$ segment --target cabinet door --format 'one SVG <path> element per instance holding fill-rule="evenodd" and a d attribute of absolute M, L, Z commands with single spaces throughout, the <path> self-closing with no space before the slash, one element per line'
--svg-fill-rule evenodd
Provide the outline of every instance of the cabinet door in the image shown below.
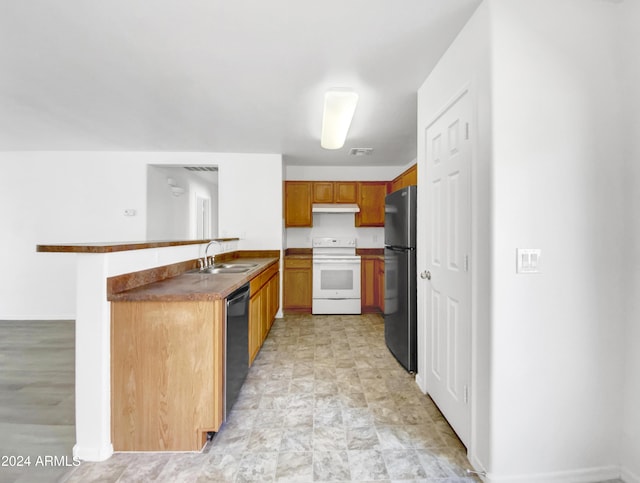
<path fill-rule="evenodd" d="M 287 181 L 285 184 L 285 205 L 284 209 L 285 223 L 286 227 L 312 227 L 312 214 L 311 210 L 312 198 L 312 183 L 304 181 Z"/>
<path fill-rule="evenodd" d="M 224 379 L 224 300 L 209 301 L 154 301 L 112 302 L 111 307 L 111 438 L 115 451 L 199 451 L 206 440 L 206 431 L 217 431 L 223 420 Z"/>
<path fill-rule="evenodd" d="M 376 306 L 376 288 L 377 286 L 376 281 L 375 260 L 370 258 L 365 258 L 363 257 L 361 261 L 361 304 L 363 312 L 370 312 L 374 310 Z"/>
<path fill-rule="evenodd" d="M 267 335 L 270 326 L 269 323 L 269 285 L 268 283 L 263 286 L 260 292 L 260 345 L 261 347 Z"/>
<path fill-rule="evenodd" d="M 379 310 L 384 314 L 385 291 L 384 274 L 384 260 L 376 259 L 375 263 L 376 279 L 376 305 Z"/>
<path fill-rule="evenodd" d="M 334 200 L 334 182 L 328 182 L 315 181 L 313 184 L 313 203 L 332 203 Z"/>
<path fill-rule="evenodd" d="M 384 226 L 384 213 L 385 199 L 387 192 L 387 182 L 360 182 L 358 192 L 358 203 L 360 207 L 360 212 L 356 214 L 356 226 Z"/>
<path fill-rule="evenodd" d="M 403 173 L 402 178 L 402 183 L 403 187 L 417 185 L 417 163 Z"/>
<path fill-rule="evenodd" d="M 334 182 L 334 201 L 337 203 L 357 203 L 358 183 L 356 182 Z"/>
<path fill-rule="evenodd" d="M 306 312 L 311 311 L 312 301 L 312 274 L 311 259 L 297 258 L 289 259 L 285 258 L 283 281 L 283 308 L 286 310 L 292 310 Z"/>
<path fill-rule="evenodd" d="M 270 279 L 269 284 L 269 327 L 271 327 L 277 314 L 279 307 L 279 272 L 275 272 L 277 273 Z"/>
<path fill-rule="evenodd" d="M 391 187 L 390 192 L 394 192 L 402 188 L 403 186 L 403 179 L 402 175 L 394 179 L 391 183 Z"/>
<path fill-rule="evenodd" d="M 249 362 L 252 364 L 262 344 L 261 335 L 261 325 L 262 303 L 262 291 L 259 291 L 250 298 L 249 309 Z"/>

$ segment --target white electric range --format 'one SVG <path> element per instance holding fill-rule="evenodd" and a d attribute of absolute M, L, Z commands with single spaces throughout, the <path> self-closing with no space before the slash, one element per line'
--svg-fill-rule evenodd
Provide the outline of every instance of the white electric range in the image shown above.
<path fill-rule="evenodd" d="M 313 272 L 313 289 L 312 314 L 361 314 L 361 258 L 356 253 L 356 238 L 340 238 L 324 237 L 313 239 L 312 246 Z"/>

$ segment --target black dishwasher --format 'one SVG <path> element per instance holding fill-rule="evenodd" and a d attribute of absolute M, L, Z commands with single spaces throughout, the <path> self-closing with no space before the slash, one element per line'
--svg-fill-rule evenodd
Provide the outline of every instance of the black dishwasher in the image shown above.
<path fill-rule="evenodd" d="M 225 370 L 225 396 L 224 419 L 226 419 L 228 413 L 236 400 L 247 375 L 249 369 L 248 324 L 250 285 L 247 283 L 229 295 L 226 300 L 226 347 Z"/>

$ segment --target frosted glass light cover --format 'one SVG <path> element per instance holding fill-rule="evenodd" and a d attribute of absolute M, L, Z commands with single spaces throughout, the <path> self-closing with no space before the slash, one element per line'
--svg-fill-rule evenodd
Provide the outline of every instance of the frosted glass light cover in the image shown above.
<path fill-rule="evenodd" d="M 331 89 L 325 93 L 322 129 L 321 142 L 321 146 L 326 149 L 338 149 L 343 147 L 356 107 L 358 99 L 358 94 L 349 89 Z"/>

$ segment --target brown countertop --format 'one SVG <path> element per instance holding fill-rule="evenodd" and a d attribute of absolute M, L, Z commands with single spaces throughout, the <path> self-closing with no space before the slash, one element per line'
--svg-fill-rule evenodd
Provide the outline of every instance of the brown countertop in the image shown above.
<path fill-rule="evenodd" d="M 285 257 L 303 257 L 305 258 L 312 257 L 312 249 L 310 248 L 287 248 L 284 253 Z"/>
<path fill-rule="evenodd" d="M 384 258 L 384 248 L 357 248 L 356 253 L 362 257 L 369 258 Z"/>
<path fill-rule="evenodd" d="M 175 240 L 112 242 L 77 243 L 61 244 L 46 244 L 36 246 L 36 252 L 89 253 L 110 253 L 114 252 L 153 248 L 198 244 L 205 244 L 212 240 L 210 238 L 205 240 Z M 217 238 L 216 241 L 222 242 L 240 240 L 237 238 Z"/>
<path fill-rule="evenodd" d="M 279 257 L 243 257 L 232 260 L 241 263 L 258 263 L 256 267 L 244 273 L 223 273 L 215 274 L 186 272 L 176 276 L 130 289 L 108 295 L 108 301 L 195 301 L 224 299 L 232 292 L 246 283 L 272 265 L 279 262 Z"/>

